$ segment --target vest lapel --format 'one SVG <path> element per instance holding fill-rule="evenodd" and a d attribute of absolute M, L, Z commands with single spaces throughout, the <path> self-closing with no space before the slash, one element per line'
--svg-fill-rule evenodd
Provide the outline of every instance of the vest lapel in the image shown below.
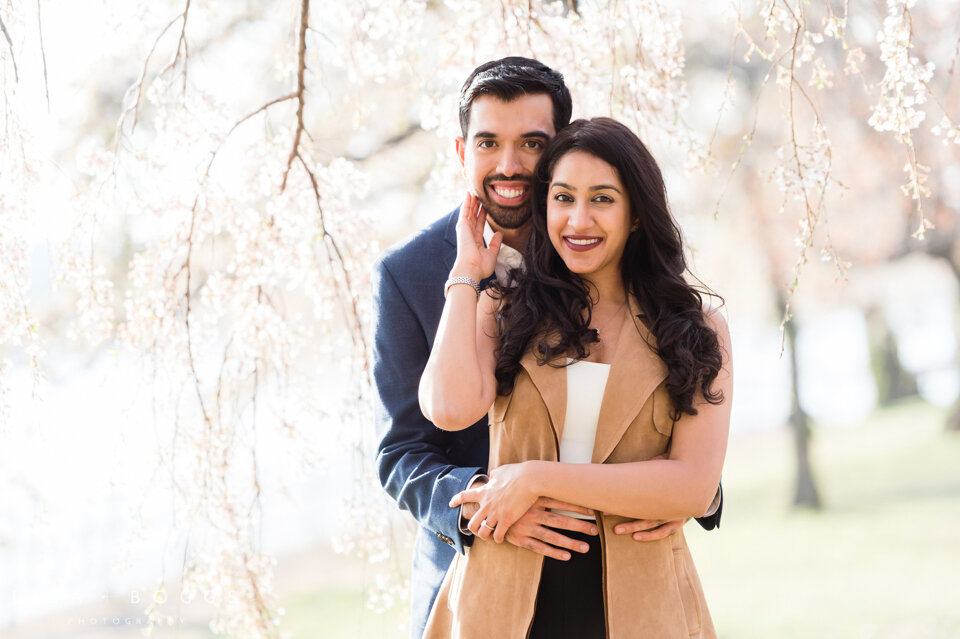
<path fill-rule="evenodd" d="M 558 448 L 562 437 L 563 428 L 567 398 L 567 383 L 566 368 L 552 366 L 548 364 L 539 365 L 533 348 L 529 348 L 521 360 L 521 364 L 538 390 L 546 406 L 556 438 Z"/>
<path fill-rule="evenodd" d="M 655 343 L 655 338 L 637 317 L 641 312 L 631 295 L 629 299 L 630 315 L 624 322 L 618 341 L 600 410 L 592 460 L 593 463 L 603 463 L 616 447 L 624 433 L 652 393 L 667 376 L 667 367 L 646 342 Z"/>

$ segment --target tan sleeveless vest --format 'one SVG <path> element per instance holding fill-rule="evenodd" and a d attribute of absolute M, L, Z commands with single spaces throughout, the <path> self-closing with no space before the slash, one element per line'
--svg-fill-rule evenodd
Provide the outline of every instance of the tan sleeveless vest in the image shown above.
<path fill-rule="evenodd" d="M 608 637 L 612 639 L 710 639 L 716 636 L 697 575 L 682 530 L 656 542 L 637 542 L 629 535 L 616 535 L 612 528 L 628 518 L 596 512 L 603 552 L 604 597 Z M 544 556 L 510 544 L 476 539 L 465 555 L 457 555 L 446 575 L 427 624 L 424 639 L 522 639 L 529 636 Z M 667 373 L 665 363 L 647 346 L 655 340 L 639 320 L 636 302 L 630 298 L 634 330 L 625 322 L 620 336 L 601 405 L 592 463 L 619 463 L 649 459 L 667 451 L 673 427 L 670 398 L 663 383 Z M 498 396 L 490 412 L 490 467 L 531 460 L 557 461 L 566 404 L 567 385 L 565 369 L 538 365 L 531 351 L 524 356 L 512 395 Z"/>

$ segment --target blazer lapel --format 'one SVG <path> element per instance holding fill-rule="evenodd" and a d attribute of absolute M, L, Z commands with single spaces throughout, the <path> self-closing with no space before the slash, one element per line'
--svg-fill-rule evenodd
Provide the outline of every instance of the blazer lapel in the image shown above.
<path fill-rule="evenodd" d="M 533 347 L 528 349 L 521 360 L 521 364 L 538 390 L 546 406 L 556 438 L 559 453 L 559 446 L 562 436 L 567 398 L 567 383 L 566 368 L 553 366 L 547 364 L 539 365 Z"/>
<path fill-rule="evenodd" d="M 655 338 L 637 317 L 642 313 L 631 295 L 629 299 L 630 315 L 623 324 L 602 400 L 598 421 L 592 463 L 603 463 L 612 452 L 635 417 L 651 394 L 667 376 L 667 366 L 646 342 L 655 345 Z"/>

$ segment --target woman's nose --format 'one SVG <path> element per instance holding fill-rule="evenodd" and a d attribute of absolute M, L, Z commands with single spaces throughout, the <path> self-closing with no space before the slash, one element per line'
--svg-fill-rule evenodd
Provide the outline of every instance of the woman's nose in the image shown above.
<path fill-rule="evenodd" d="M 593 225 L 592 218 L 587 202 L 579 201 L 572 208 L 569 220 L 570 226 L 575 230 L 583 230 L 589 228 Z"/>

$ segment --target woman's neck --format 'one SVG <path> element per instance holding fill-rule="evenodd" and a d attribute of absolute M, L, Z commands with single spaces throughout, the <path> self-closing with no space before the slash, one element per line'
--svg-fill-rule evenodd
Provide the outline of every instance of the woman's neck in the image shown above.
<path fill-rule="evenodd" d="M 595 312 L 598 307 L 608 307 L 619 306 L 626 301 L 626 291 L 623 282 L 618 273 L 609 277 L 589 278 L 583 278 L 587 285 L 588 293 L 592 307 Z"/>

